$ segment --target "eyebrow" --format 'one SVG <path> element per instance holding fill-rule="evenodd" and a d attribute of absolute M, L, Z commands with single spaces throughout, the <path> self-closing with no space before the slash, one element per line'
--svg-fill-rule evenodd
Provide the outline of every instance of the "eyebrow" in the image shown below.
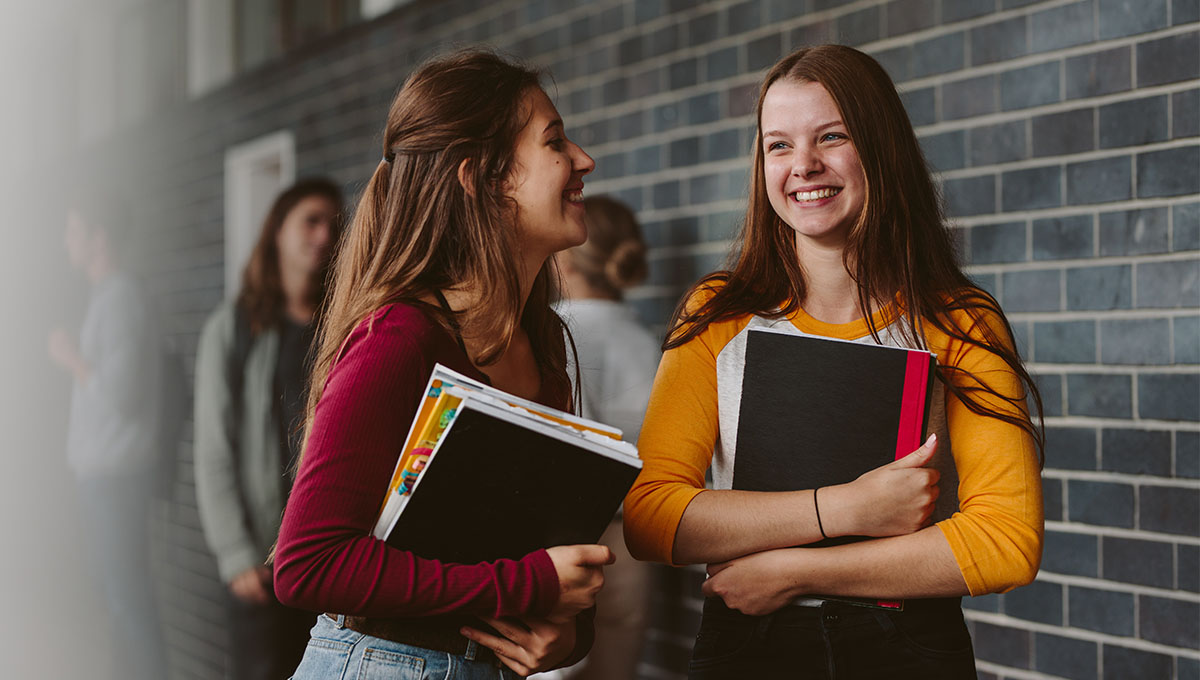
<path fill-rule="evenodd" d="M 551 121 L 546 127 L 543 131 L 543 133 L 550 131 L 553 127 L 563 127 L 563 123 L 562 119 L 558 118 Z"/>
<path fill-rule="evenodd" d="M 816 129 L 817 132 L 823 131 L 831 127 L 846 126 L 842 120 L 835 120 L 819 125 Z M 771 130 L 763 133 L 763 137 L 777 136 L 788 137 L 787 133 L 777 130 Z"/>

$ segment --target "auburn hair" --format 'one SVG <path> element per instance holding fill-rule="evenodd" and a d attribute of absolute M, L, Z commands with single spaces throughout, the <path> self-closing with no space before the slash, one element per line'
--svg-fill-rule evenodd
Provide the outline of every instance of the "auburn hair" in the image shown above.
<path fill-rule="evenodd" d="M 247 317 L 252 336 L 279 326 L 284 317 L 285 296 L 282 288 L 277 237 L 288 215 L 301 201 L 314 196 L 327 199 L 334 207 L 335 216 L 331 224 L 330 243 L 335 245 L 341 236 L 343 203 L 341 189 L 331 181 L 323 178 L 302 179 L 282 192 L 275 198 L 266 215 L 255 246 L 243 271 L 242 282 L 236 301 L 237 307 Z M 325 295 L 325 287 L 329 263 L 329 259 L 314 273 L 310 288 L 313 307 L 319 310 Z"/>
<path fill-rule="evenodd" d="M 528 334 L 543 382 L 553 384 L 564 394 L 570 394 L 563 323 L 548 305 L 555 294 L 557 276 L 550 257 L 538 273 L 523 307 L 515 228 L 516 204 L 506 193 L 506 182 L 513 169 L 516 140 L 530 117 L 528 94 L 541 88 L 541 73 L 488 51 L 464 50 L 422 64 L 410 75 L 392 102 L 383 132 L 382 157 L 360 197 L 349 231 L 335 257 L 327 307 L 321 321 L 309 393 L 308 423 L 342 344 L 356 326 L 381 307 L 402 300 L 421 305 L 423 295 L 452 288 L 469 288 L 480 293 L 472 307 L 449 314 L 431 304 L 426 306 L 450 332 L 457 326 L 465 336 L 482 340 L 473 362 L 483 366 L 496 362 L 506 350 L 519 326 Z"/>
<path fill-rule="evenodd" d="M 997 301 L 963 274 L 935 184 L 899 95 L 886 71 L 871 57 L 855 49 L 837 44 L 801 48 L 781 60 L 767 74 L 760 89 L 756 110 L 758 125 L 748 205 L 730 267 L 706 276 L 693 287 L 692 293 L 709 288 L 714 294 L 702 304 L 690 305 L 693 295 L 687 294 L 676 309 L 663 346 L 664 351 L 681 346 L 700 334 L 710 323 L 747 314 L 776 318 L 793 315 L 807 295 L 805 277 L 795 253 L 795 233 L 774 211 L 767 196 L 761 123 L 764 97 L 777 80 L 822 84 L 835 102 L 862 164 L 867 188 L 863 208 L 849 234 L 842 261 L 856 283 L 859 308 L 868 311 L 875 304 L 896 301 L 906 316 L 900 332 L 913 347 L 925 347 L 924 324 L 928 324 L 955 339 L 982 348 L 1000 358 L 1018 377 L 1025 393 L 1018 397 L 1004 395 L 961 368 L 939 365 L 938 379 L 973 412 L 1019 426 L 1032 436 L 1043 458 L 1044 436 L 1041 395 L 1015 348 L 1012 330 Z M 1000 320 L 1006 337 L 1000 337 L 984 319 L 990 316 Z M 991 408 L 980 396 L 1002 400 L 1010 408 Z M 1029 418 L 1026 399 L 1036 404 L 1038 426 Z M 872 337 L 879 341 L 879 334 L 869 313 L 864 313 Z M 964 312 L 970 323 L 960 323 L 953 312 Z"/>

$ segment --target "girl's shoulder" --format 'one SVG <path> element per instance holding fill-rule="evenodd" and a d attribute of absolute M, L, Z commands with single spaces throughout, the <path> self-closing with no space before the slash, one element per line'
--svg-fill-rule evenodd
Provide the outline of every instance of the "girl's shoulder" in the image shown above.
<path fill-rule="evenodd" d="M 344 353 L 351 347 L 386 352 L 401 350 L 410 351 L 432 350 L 443 347 L 447 338 L 447 331 L 434 316 L 428 306 L 420 302 L 403 300 L 389 303 L 370 313 L 358 323 L 348 336 L 339 355 Z"/>

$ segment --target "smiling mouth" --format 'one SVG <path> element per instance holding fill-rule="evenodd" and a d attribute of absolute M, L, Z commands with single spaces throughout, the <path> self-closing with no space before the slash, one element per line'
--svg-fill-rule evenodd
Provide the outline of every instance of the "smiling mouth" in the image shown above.
<path fill-rule="evenodd" d="M 563 193 L 567 201 L 574 203 L 581 203 L 584 199 L 584 194 L 582 189 L 570 190 Z"/>
<path fill-rule="evenodd" d="M 793 192 L 788 196 L 795 202 L 800 203 L 811 202 L 835 196 L 840 193 L 842 189 L 838 187 L 827 187 L 811 191 L 799 191 Z"/>

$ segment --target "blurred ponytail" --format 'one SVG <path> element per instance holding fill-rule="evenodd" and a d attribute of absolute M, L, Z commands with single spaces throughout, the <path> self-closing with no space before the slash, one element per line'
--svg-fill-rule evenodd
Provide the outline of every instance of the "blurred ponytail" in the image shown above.
<path fill-rule="evenodd" d="M 578 272 L 595 291 L 613 299 L 621 299 L 625 289 L 638 285 L 647 275 L 646 248 L 639 225 L 632 211 L 622 203 L 604 196 L 585 198 L 586 221 L 588 232 L 587 242 L 566 252 L 573 269 Z"/>

